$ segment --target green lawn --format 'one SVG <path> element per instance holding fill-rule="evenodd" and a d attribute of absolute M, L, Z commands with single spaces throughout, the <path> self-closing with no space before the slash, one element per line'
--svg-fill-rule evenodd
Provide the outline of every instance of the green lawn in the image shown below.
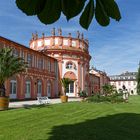
<path fill-rule="evenodd" d="M 123 103 L 117 104 L 105 103 L 93 104 L 95 103 L 76 102 L 63 104 L 59 104 L 51 105 L 43 107 L 34 107 L 30 108 L 14 109 L 6 111 L 0 111 L 0 140 L 140 140 L 140 96 L 134 96 L 129 99 L 129 103 Z"/>

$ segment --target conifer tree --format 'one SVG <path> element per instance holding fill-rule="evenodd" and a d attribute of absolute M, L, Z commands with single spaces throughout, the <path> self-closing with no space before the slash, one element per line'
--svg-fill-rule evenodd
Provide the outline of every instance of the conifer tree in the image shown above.
<path fill-rule="evenodd" d="M 137 94 L 140 95 L 140 63 L 139 61 L 139 66 L 137 76 Z"/>

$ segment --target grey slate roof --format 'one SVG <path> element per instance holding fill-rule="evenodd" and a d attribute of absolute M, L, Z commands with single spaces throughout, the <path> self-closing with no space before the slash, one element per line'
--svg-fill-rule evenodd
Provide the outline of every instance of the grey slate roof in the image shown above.
<path fill-rule="evenodd" d="M 111 81 L 135 81 L 136 79 L 137 72 L 127 72 L 129 71 L 126 72 L 119 75 L 115 75 L 109 76 Z"/>

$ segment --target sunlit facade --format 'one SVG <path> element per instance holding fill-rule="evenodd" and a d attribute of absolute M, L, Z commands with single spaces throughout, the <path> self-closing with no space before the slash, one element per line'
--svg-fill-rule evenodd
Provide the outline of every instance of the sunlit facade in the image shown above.
<path fill-rule="evenodd" d="M 69 36 L 62 36 L 62 30 L 58 28 L 58 32 L 57 35 L 55 29 L 53 29 L 51 35 L 52 36 L 46 36 L 43 34 L 42 33 L 42 37 L 38 37 L 38 35 L 37 34 L 33 34 L 33 36 L 30 42 L 30 48 L 37 51 L 42 52 L 47 56 L 49 56 L 56 59 L 58 63 L 58 76 L 59 82 L 61 78 L 70 78 L 72 81 L 69 86 L 67 90 L 67 95 L 71 97 L 77 97 L 80 90 L 85 90 L 88 94 L 89 95 L 90 94 L 89 85 L 89 62 L 91 58 L 91 56 L 89 54 L 88 49 L 89 47 L 88 40 L 84 39 L 84 36 L 78 32 L 77 33 L 76 37 L 72 37 L 70 32 L 68 35 Z M 58 88 L 59 86 L 58 92 L 62 92 L 62 87 L 60 81 L 59 84 Z"/>
<path fill-rule="evenodd" d="M 66 91 L 69 97 L 78 97 L 78 92 L 82 90 L 86 92 L 90 97 L 93 91 L 96 92 L 100 90 L 100 88 L 104 82 L 106 75 L 103 73 L 99 72 L 99 74 L 92 73 L 91 70 L 89 74 L 89 64 L 91 57 L 88 50 L 89 46 L 88 40 L 84 38 L 84 35 L 77 30 L 76 37 L 72 37 L 71 32 L 66 36 L 62 36 L 62 30 L 58 28 L 57 34 L 55 29 L 53 29 L 50 36 L 46 36 L 43 32 L 40 38 L 37 33 L 32 34 L 32 38 L 29 43 L 29 48 L 20 44 L 0 36 L 0 48 L 5 47 L 9 47 L 13 48 L 13 53 L 15 56 L 24 58 L 27 63 L 28 61 L 28 68 L 25 72 L 15 75 L 9 79 L 5 82 L 6 90 L 6 94 L 12 99 L 16 100 L 35 99 L 39 96 L 47 96 L 51 98 L 55 98 L 59 96 L 63 91 L 63 89 L 60 80 L 63 78 L 70 78 L 71 82 L 68 87 Z"/>
<path fill-rule="evenodd" d="M 127 71 L 119 75 L 114 75 L 110 76 L 110 83 L 115 86 L 117 90 L 123 89 L 123 84 L 127 90 L 128 91 L 130 95 L 137 95 L 136 87 L 137 87 L 136 77 L 137 73 L 135 72 L 129 72 Z"/>

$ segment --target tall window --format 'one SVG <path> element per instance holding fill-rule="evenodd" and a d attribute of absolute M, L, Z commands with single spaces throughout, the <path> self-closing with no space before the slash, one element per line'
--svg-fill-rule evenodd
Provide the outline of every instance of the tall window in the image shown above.
<path fill-rule="evenodd" d="M 17 83 L 16 79 L 12 79 L 11 81 L 10 79 L 10 98 L 12 99 L 16 99 L 17 97 Z"/>
<path fill-rule="evenodd" d="M 11 80 L 10 83 L 10 94 L 16 94 L 17 88 L 17 84 L 16 80 Z"/>
<path fill-rule="evenodd" d="M 31 84 L 30 80 L 26 80 L 26 81 L 25 85 L 26 83 L 25 91 L 25 95 L 26 97 L 30 97 L 31 89 Z"/>
<path fill-rule="evenodd" d="M 58 78 L 58 64 L 56 60 L 54 63 L 54 69 L 56 76 L 57 80 Z"/>
<path fill-rule="evenodd" d="M 47 87 L 47 96 L 50 97 L 51 97 L 51 86 L 50 82 L 48 82 Z"/>
<path fill-rule="evenodd" d="M 22 49 L 20 52 L 20 57 L 24 59 L 24 51 Z"/>
<path fill-rule="evenodd" d="M 49 59 L 48 61 L 48 70 L 50 73 L 51 69 L 51 63 Z"/>
<path fill-rule="evenodd" d="M 68 86 L 66 90 L 66 93 L 74 93 L 74 81 L 72 81 Z"/>
<path fill-rule="evenodd" d="M 27 62 L 29 67 L 33 66 L 32 65 L 32 55 L 31 54 L 27 54 Z"/>
<path fill-rule="evenodd" d="M 38 63 L 38 67 L 39 69 L 43 69 L 43 59 L 41 59 L 43 58 L 39 59 Z"/>
<path fill-rule="evenodd" d="M 42 90 L 42 82 L 39 80 L 37 83 L 37 94 L 40 94 L 41 96 Z"/>

